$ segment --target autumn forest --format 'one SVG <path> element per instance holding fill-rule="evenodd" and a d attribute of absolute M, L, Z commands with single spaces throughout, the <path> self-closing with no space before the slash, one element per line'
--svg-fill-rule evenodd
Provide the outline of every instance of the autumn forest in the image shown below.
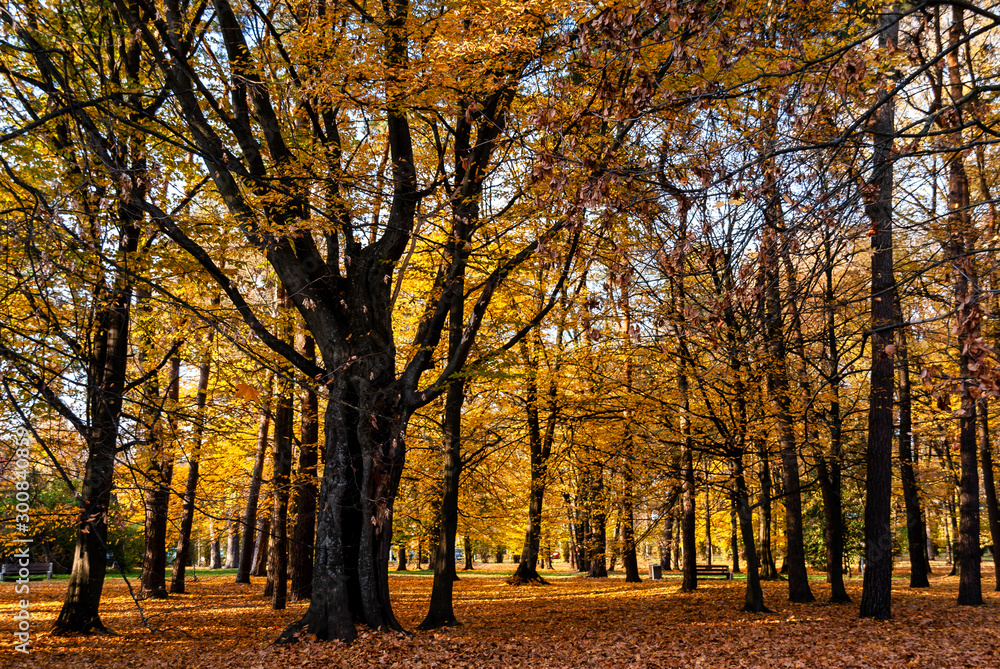
<path fill-rule="evenodd" d="M 536 0 L 18 0 L 0 4 L 0 538 L 3 656 L 38 666 L 100 665 L 123 652 L 156 666 L 954 666 L 1000 666 L 1000 519 L 993 445 L 1000 436 L 1000 110 L 1000 6 L 982 2 Z"/>

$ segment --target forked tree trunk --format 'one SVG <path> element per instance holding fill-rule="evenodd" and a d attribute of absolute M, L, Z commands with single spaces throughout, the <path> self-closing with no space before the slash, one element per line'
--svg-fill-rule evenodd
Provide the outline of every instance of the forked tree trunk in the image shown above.
<path fill-rule="evenodd" d="M 512 585 L 535 584 L 545 585 L 546 581 L 539 575 L 537 570 L 540 546 L 542 514 L 548 467 L 555 430 L 557 413 L 556 400 L 557 387 L 554 380 L 550 380 L 546 397 L 546 426 L 543 434 L 540 417 L 538 383 L 539 363 L 537 351 L 528 352 L 528 343 L 522 339 L 522 356 L 529 371 L 527 381 L 526 404 L 529 442 L 530 488 L 529 493 L 528 524 L 522 548 L 521 559 L 514 573 L 506 582 Z M 541 342 L 537 341 L 535 346 L 540 346 Z"/>

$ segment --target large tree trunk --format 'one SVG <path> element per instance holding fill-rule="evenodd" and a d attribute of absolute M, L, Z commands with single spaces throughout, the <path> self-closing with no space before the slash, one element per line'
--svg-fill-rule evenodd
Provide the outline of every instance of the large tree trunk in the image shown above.
<path fill-rule="evenodd" d="M 545 429 L 543 434 L 540 417 L 538 383 L 539 363 L 537 349 L 529 352 L 526 340 L 522 340 L 522 353 L 528 370 L 526 404 L 529 442 L 530 486 L 529 495 L 528 524 L 522 548 L 521 559 L 515 572 L 507 581 L 511 585 L 532 584 L 546 584 L 545 580 L 538 574 L 537 569 L 540 547 L 542 514 L 548 467 L 555 430 L 557 414 L 556 399 L 557 387 L 554 380 L 550 379 L 546 398 L 547 412 Z M 540 339 L 534 345 L 542 346 Z"/>
<path fill-rule="evenodd" d="M 252 553 L 252 564 L 250 575 L 259 577 L 268 575 L 266 567 L 270 541 L 271 529 L 271 524 L 270 519 L 267 515 L 261 514 L 258 519 L 255 535 L 254 547 Z"/>
<path fill-rule="evenodd" d="M 420 630 L 459 625 L 453 611 L 453 585 L 457 578 L 455 562 L 455 551 L 459 505 L 459 488 L 462 465 L 461 450 L 461 413 L 465 392 L 465 381 L 463 377 L 453 382 L 446 395 L 444 425 L 444 476 L 440 509 L 440 522 L 438 544 L 433 557 L 434 577 L 428 614 L 420 625 Z"/>
<path fill-rule="evenodd" d="M 682 415 L 682 433 L 685 439 L 681 457 L 683 484 L 682 519 L 682 542 L 683 554 L 682 577 L 682 591 L 686 592 L 693 591 L 697 588 L 697 571 L 695 533 L 695 510 L 694 493 L 695 483 L 690 431 L 690 427 L 687 421 L 687 410 Z M 687 384 L 686 375 L 682 371 L 682 395 L 686 410 Z"/>
<path fill-rule="evenodd" d="M 189 469 L 182 501 L 182 518 L 171 582 L 170 592 L 180 594 L 185 592 L 185 570 L 190 550 L 192 529 L 195 510 L 196 493 L 199 475 L 199 466 L 204 429 L 205 411 L 210 370 L 211 348 L 214 337 L 214 329 L 209 329 L 203 361 L 200 366 L 195 409 L 194 442 L 188 458 Z M 216 307 L 221 303 L 217 297 L 212 303 Z M 212 568 L 218 569 L 218 565 Z"/>
<path fill-rule="evenodd" d="M 310 599 L 312 590 L 313 564 L 313 545 L 315 540 L 318 449 L 319 431 L 318 408 L 318 396 L 315 391 L 308 389 L 302 393 L 300 416 L 300 444 L 295 483 L 292 488 L 291 513 L 295 520 L 289 556 L 290 585 L 289 600 L 294 601 Z M 310 360 L 315 360 L 315 345 L 311 336 L 305 335 L 303 345 L 303 356 Z"/>
<path fill-rule="evenodd" d="M 755 544 L 752 517 L 744 471 L 743 456 L 734 457 L 735 488 L 734 495 L 744 544 L 747 568 L 747 584 L 745 592 L 743 611 L 750 612 L 764 612 L 769 611 L 764 603 Z"/>
<path fill-rule="evenodd" d="M 140 586 L 140 597 L 158 599 L 167 597 L 165 574 L 166 564 L 166 539 L 169 503 L 173 467 L 172 451 L 163 432 L 161 402 L 157 377 L 155 372 L 146 384 L 144 395 L 145 408 L 143 420 L 149 452 L 144 484 L 146 488 L 144 496 L 145 522 L 145 545 Z M 179 359 L 175 358 L 171 361 L 170 376 L 167 393 L 167 403 L 172 408 L 176 408 L 179 377 Z"/>
<path fill-rule="evenodd" d="M 977 372 L 985 352 L 981 345 L 981 311 L 978 303 L 980 297 L 974 251 L 974 232 L 971 225 L 969 182 L 965 166 L 962 126 L 964 114 L 959 101 L 964 100 L 966 85 L 962 77 L 959 50 L 967 36 L 964 25 L 964 8 L 952 5 L 951 23 L 948 32 L 949 50 L 946 57 L 949 75 L 949 90 L 953 106 L 949 130 L 953 152 L 948 159 L 949 174 L 948 215 L 948 254 L 952 268 L 955 315 L 954 328 L 960 352 L 960 382 L 959 441 L 960 463 L 959 591 L 957 600 L 960 605 L 981 605 L 983 601 L 981 588 L 980 513 L 977 435 L 977 401 L 979 386 Z"/>
<path fill-rule="evenodd" d="M 88 450 L 80 496 L 80 511 L 76 519 L 76 540 L 72 568 L 64 602 L 53 628 L 53 634 L 108 632 L 100 617 L 99 610 L 107 566 L 107 513 L 110 503 L 122 400 L 122 389 L 126 386 L 133 268 L 129 266 L 138 244 L 139 230 L 134 224 L 136 219 L 126 199 L 122 203 L 122 225 L 119 245 L 120 269 L 115 275 L 107 303 L 97 309 L 94 317 L 98 333 L 92 346 L 86 378 L 88 411 L 91 420 L 89 434 L 85 436 Z"/>
<path fill-rule="evenodd" d="M 590 463 L 589 480 L 591 485 L 588 495 L 588 516 L 589 520 L 588 557 L 589 568 L 586 577 L 595 578 L 607 578 L 608 574 L 607 563 L 607 516 L 604 486 L 604 478 L 603 465 L 599 463 Z"/>
<path fill-rule="evenodd" d="M 895 283 L 893 268 L 893 191 L 894 183 L 891 153 L 894 136 L 894 102 L 890 99 L 876 111 L 873 128 L 873 172 L 871 182 L 877 192 L 865 208 L 871 223 L 871 325 L 870 344 L 872 353 L 866 463 L 865 539 L 865 568 L 860 616 L 885 620 L 891 618 L 892 531 L 890 523 L 892 476 L 893 402 L 893 331 L 896 325 L 892 299 Z M 884 5 L 881 19 L 880 46 L 885 49 L 895 48 L 899 16 L 894 5 Z"/>
<path fill-rule="evenodd" d="M 269 373 L 262 403 L 255 453 L 254 467 L 252 471 L 245 510 L 243 516 L 243 538 L 238 569 L 235 582 L 249 584 L 254 567 L 255 532 L 258 522 L 258 506 L 271 421 L 271 403 L 274 375 Z"/>

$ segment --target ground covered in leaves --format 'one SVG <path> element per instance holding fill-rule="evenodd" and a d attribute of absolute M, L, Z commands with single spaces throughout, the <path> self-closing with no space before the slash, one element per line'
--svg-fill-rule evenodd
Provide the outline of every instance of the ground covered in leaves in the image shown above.
<path fill-rule="evenodd" d="M 507 586 L 501 572 L 482 570 L 462 576 L 455 589 L 455 612 L 464 625 L 455 629 L 402 635 L 366 631 L 351 645 L 305 641 L 294 646 L 274 647 L 269 643 L 304 611 L 305 603 L 292 603 L 286 611 L 272 612 L 262 595 L 263 578 L 248 586 L 235 586 L 232 576 L 199 575 L 186 594 L 140 604 L 151 629 L 146 628 L 121 578 L 107 581 L 102 618 L 119 636 L 61 638 L 47 633 L 58 612 L 68 581 L 31 582 L 32 645 L 29 656 L 14 651 L 15 584 L 0 583 L 0 666 L 49 667 L 211 667 L 407 667 L 783 667 L 1000 667 L 1000 594 L 992 592 L 993 576 L 984 569 L 985 607 L 956 607 L 957 578 L 935 575 L 930 590 L 909 590 L 905 572 L 897 572 L 893 592 L 894 621 L 880 622 L 858 619 L 861 580 L 851 579 L 847 588 L 856 603 L 833 606 L 822 601 L 830 593 L 821 579 L 812 583 L 819 602 L 806 605 L 787 604 L 784 583 L 764 584 L 771 614 L 740 614 L 744 582 L 702 581 L 696 594 L 680 593 L 676 578 L 627 585 L 620 576 L 598 581 L 565 572 L 553 574 L 549 586 Z M 426 612 L 432 578 L 426 575 L 394 575 L 391 579 L 395 612 L 406 627 L 414 630 Z"/>

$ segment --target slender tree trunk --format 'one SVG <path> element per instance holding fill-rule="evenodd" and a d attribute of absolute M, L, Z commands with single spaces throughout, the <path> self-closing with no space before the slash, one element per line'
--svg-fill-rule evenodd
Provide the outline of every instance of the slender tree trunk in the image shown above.
<path fill-rule="evenodd" d="M 785 557 L 788 569 L 789 601 L 801 603 L 815 601 L 809 586 L 805 562 L 798 455 L 791 415 L 791 401 L 787 371 L 777 259 L 777 240 L 774 230 L 781 222 L 778 186 L 772 183 L 766 210 L 769 222 L 764 231 L 761 257 L 766 313 L 766 334 L 770 363 L 767 367 L 767 381 L 768 393 L 774 405 L 782 467 L 786 524 L 785 528 L 786 552 Z"/>
<path fill-rule="evenodd" d="M 731 524 L 731 535 L 730 542 L 732 557 L 732 573 L 736 574 L 741 573 L 738 534 L 738 523 L 737 500 L 735 494 L 732 499 L 730 518 Z"/>
<path fill-rule="evenodd" d="M 250 583 L 250 577 L 254 571 L 255 530 L 258 524 L 258 506 L 271 420 L 271 400 L 274 378 L 273 374 L 269 374 L 262 403 L 255 453 L 255 458 L 243 520 L 243 538 L 237 575 L 235 583 Z"/>
<path fill-rule="evenodd" d="M 910 568 L 910 588 L 929 588 L 928 573 L 928 563 L 926 557 L 926 530 L 920 505 L 918 488 L 913 465 L 912 446 L 912 409 L 907 339 L 905 327 L 900 326 L 896 332 L 898 379 L 899 396 L 898 401 L 899 430 L 898 445 L 900 468 L 900 478 L 907 518 L 907 533 Z M 903 322 L 899 292 L 898 287 L 894 292 L 894 304 L 897 320 Z"/>
<path fill-rule="evenodd" d="M 209 518 L 209 569 L 214 570 L 220 569 L 222 565 L 221 554 L 221 545 L 216 532 L 213 518 Z"/>
<path fill-rule="evenodd" d="M 992 543 L 991 550 L 993 556 L 995 580 L 995 590 L 1000 591 L 1000 513 L 993 468 L 992 446 L 989 425 L 988 399 L 980 399 L 979 418 L 979 431 L 980 455 L 982 471 L 982 483 L 984 491 L 990 537 Z"/>
<path fill-rule="evenodd" d="M 277 405 L 275 420 L 275 435 L 272 453 L 273 467 L 273 508 L 271 518 L 271 532 L 267 567 L 269 590 L 265 588 L 265 596 L 270 595 L 272 610 L 282 610 L 286 607 L 288 584 L 288 545 L 287 526 L 294 415 L 293 400 L 289 381 L 283 379 L 282 383 L 285 387 L 280 394 Z"/>
<path fill-rule="evenodd" d="M 960 391 L 961 407 L 959 413 L 960 443 L 960 472 L 959 585 L 958 601 L 960 605 L 982 605 L 980 537 L 981 528 L 980 513 L 977 435 L 977 405 L 973 390 L 978 390 L 977 371 L 984 353 L 978 343 L 981 339 L 978 278 L 975 263 L 973 235 L 969 210 L 970 201 L 969 182 L 964 163 L 964 150 L 962 134 L 962 110 L 958 103 L 965 95 L 965 83 L 962 79 L 959 48 L 966 35 L 964 25 L 964 8 L 954 5 L 948 36 L 950 50 L 946 57 L 954 115 L 950 139 L 956 148 L 949 158 L 948 234 L 949 258 L 953 267 L 956 332 L 960 351 Z"/>
<path fill-rule="evenodd" d="M 207 346 L 202 364 L 200 366 L 195 408 L 194 443 L 188 458 L 188 472 L 182 504 L 181 524 L 171 582 L 170 592 L 180 594 L 185 592 L 184 573 L 190 549 L 191 534 L 196 506 L 196 493 L 199 475 L 199 470 L 204 429 L 205 411 L 211 362 L 211 348 L 214 337 L 214 329 L 210 329 L 206 342 Z M 222 301 L 217 297 L 212 300 L 213 307 L 217 307 Z"/>
<path fill-rule="evenodd" d="M 766 443 L 761 439 L 758 444 L 760 463 L 760 471 L 759 475 L 761 491 L 760 495 L 759 518 L 760 567 L 762 580 L 775 580 L 779 577 L 771 548 L 772 502 L 772 483 L 769 459 Z"/>
<path fill-rule="evenodd" d="M 865 542 L 865 567 L 860 616 L 884 620 L 891 618 L 892 539 L 890 518 L 891 506 L 893 416 L 893 332 L 896 326 L 892 298 L 895 285 L 893 270 L 893 169 L 890 155 L 894 139 L 894 102 L 890 100 L 876 111 L 873 129 L 873 175 L 870 183 L 877 191 L 865 208 L 871 223 L 871 323 L 870 344 L 872 353 L 866 463 Z M 899 15 L 895 4 L 883 5 L 879 38 L 882 49 L 896 48 Z"/>
<path fill-rule="evenodd" d="M 593 578 L 607 578 L 608 574 L 607 563 L 607 514 L 605 506 L 603 466 L 598 463 L 589 465 L 593 468 L 589 473 L 591 488 L 588 495 L 589 509 L 588 517 L 590 533 L 588 539 L 588 556 L 589 568 L 586 576 Z"/>
<path fill-rule="evenodd" d="M 236 517 L 237 515 L 235 510 L 231 510 L 227 522 L 227 542 L 226 559 L 224 564 L 224 568 L 229 569 L 237 568 L 240 563 L 240 527 Z"/>
<path fill-rule="evenodd" d="M 682 538 L 683 549 L 682 584 L 682 591 L 687 592 L 694 591 L 697 587 L 697 571 L 695 533 L 695 512 L 694 493 L 695 483 L 690 428 L 687 417 L 687 379 L 683 371 L 681 375 L 682 383 L 681 393 L 684 404 L 684 410 L 681 417 L 682 423 L 682 433 L 685 439 L 681 457 L 681 461 L 683 481 L 683 496 L 682 509 L 683 513 Z"/>
<path fill-rule="evenodd" d="M 468 571 L 474 570 L 474 562 L 472 550 L 472 542 L 469 535 L 465 534 L 463 538 L 464 542 L 463 541 L 465 563 L 463 570 Z"/>

